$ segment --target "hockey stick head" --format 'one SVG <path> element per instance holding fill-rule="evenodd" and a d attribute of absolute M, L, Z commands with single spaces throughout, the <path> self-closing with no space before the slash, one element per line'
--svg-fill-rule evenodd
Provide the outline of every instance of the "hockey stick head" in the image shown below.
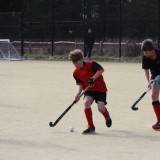
<path fill-rule="evenodd" d="M 51 121 L 49 124 L 50 127 L 53 127 L 57 124 L 53 124 Z"/>
<path fill-rule="evenodd" d="M 131 109 L 135 111 L 137 111 L 139 108 L 134 105 L 132 105 Z"/>

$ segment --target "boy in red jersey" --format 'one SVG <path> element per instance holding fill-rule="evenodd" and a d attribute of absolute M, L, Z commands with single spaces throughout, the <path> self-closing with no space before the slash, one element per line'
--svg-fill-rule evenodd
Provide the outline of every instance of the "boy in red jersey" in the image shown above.
<path fill-rule="evenodd" d="M 102 74 L 104 71 L 104 70 L 101 65 L 96 62 L 92 61 L 85 62 L 83 59 L 83 53 L 81 50 L 78 49 L 71 51 L 69 55 L 69 58 L 72 62 L 76 68 L 73 73 L 73 75 L 76 81 L 76 83 L 79 87 L 77 93 L 75 97 L 75 100 L 78 102 L 80 98 L 79 96 L 81 93 L 88 85 L 89 84 L 91 85 L 87 92 L 84 95 L 84 111 L 88 125 L 88 128 L 82 132 L 85 134 L 93 133 L 95 132 L 95 128 L 92 117 L 92 113 L 91 106 L 94 100 L 97 104 L 98 109 L 100 113 L 104 116 L 107 127 L 111 127 L 112 123 L 112 121 L 106 107 L 104 106 L 107 104 L 106 101 L 106 96 L 107 88 L 103 78 Z"/>

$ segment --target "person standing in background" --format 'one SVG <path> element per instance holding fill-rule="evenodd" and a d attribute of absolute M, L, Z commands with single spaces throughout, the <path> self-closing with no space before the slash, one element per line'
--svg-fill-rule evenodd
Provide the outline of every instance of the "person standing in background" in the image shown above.
<path fill-rule="evenodd" d="M 95 39 L 91 29 L 89 27 L 87 35 L 85 36 L 84 43 L 84 57 L 85 59 L 90 58 L 91 58 L 92 51 L 95 41 Z"/>

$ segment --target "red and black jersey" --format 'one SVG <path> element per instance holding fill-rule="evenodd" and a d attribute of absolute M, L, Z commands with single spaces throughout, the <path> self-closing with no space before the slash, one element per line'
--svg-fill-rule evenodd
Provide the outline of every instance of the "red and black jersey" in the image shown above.
<path fill-rule="evenodd" d="M 88 82 L 91 77 L 93 77 L 94 74 L 98 71 L 103 70 L 102 66 L 99 64 L 93 61 L 89 61 L 87 62 L 83 62 L 84 64 L 85 65 L 81 68 L 76 68 L 73 73 L 73 75 L 76 81 L 77 85 L 83 85 L 83 89 L 84 89 L 88 86 Z M 101 75 L 96 79 L 95 79 L 94 83 L 89 89 L 89 91 L 106 92 L 107 90 L 107 88 L 102 75 Z"/>
<path fill-rule="evenodd" d="M 154 60 L 152 60 L 148 58 L 145 56 L 143 56 L 142 63 L 142 69 L 149 69 L 151 73 L 152 77 L 150 78 L 154 79 L 157 75 L 160 75 L 160 50 L 155 49 L 156 55 L 156 59 Z"/>

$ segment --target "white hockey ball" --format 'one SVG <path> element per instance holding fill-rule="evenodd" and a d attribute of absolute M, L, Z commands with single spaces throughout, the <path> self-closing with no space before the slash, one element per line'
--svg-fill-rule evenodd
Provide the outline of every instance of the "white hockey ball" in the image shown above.
<path fill-rule="evenodd" d="M 69 131 L 72 132 L 74 132 L 74 128 L 73 127 L 69 127 Z"/>

